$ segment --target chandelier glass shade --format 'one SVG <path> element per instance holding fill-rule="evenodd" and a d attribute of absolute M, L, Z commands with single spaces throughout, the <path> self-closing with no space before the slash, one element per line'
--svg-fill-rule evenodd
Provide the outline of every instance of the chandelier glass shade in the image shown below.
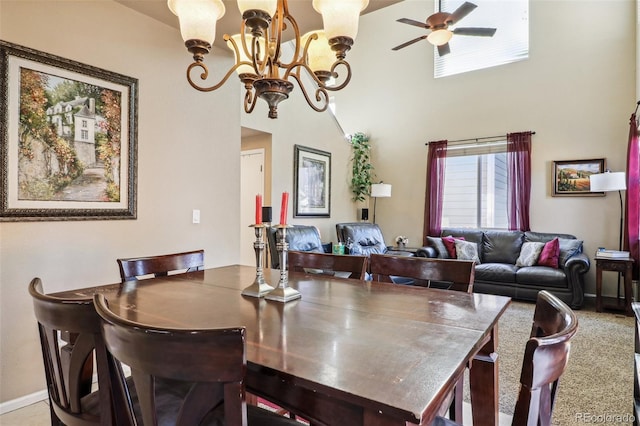
<path fill-rule="evenodd" d="M 324 31 L 313 31 L 301 36 L 297 22 L 289 12 L 287 0 L 236 0 L 242 16 L 239 33 L 234 35 L 223 35 L 227 45 L 234 53 L 235 63 L 218 82 L 209 86 L 205 85 L 209 75 L 209 70 L 203 59 L 210 50 L 215 39 L 216 21 L 224 16 L 225 6 L 221 0 L 168 0 L 168 7 L 179 18 L 181 33 L 188 51 L 193 55 L 194 61 L 187 67 L 187 80 L 193 88 L 205 92 L 214 91 L 223 85 L 235 71 L 245 88 L 244 111 L 250 114 L 254 109 L 258 98 L 265 100 L 269 107 L 269 118 L 277 118 L 277 105 L 288 97 L 296 82 L 310 107 L 319 112 L 326 110 L 330 101 L 328 91 L 338 91 L 345 87 L 351 79 L 351 67 L 345 59 L 357 35 L 359 14 L 368 4 L 369 0 L 313 0 L 313 8 L 323 16 Z M 293 54 L 285 60 L 282 54 L 285 30 L 290 32 Z M 302 77 L 303 71 L 310 76 L 314 86 L 310 89 L 306 87 Z M 198 84 L 197 79 L 192 78 L 196 68 L 200 71 L 199 77 L 203 85 Z"/>

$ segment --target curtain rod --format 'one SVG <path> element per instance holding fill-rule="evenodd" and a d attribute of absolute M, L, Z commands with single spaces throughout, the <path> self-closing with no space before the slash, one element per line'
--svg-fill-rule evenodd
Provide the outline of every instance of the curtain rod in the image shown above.
<path fill-rule="evenodd" d="M 474 141 L 478 142 L 483 141 L 487 141 L 491 139 L 504 138 L 508 137 L 506 136 L 508 135 L 495 135 L 497 136 L 484 137 L 474 138 L 464 139 L 454 140 L 448 141 L 448 143 L 467 142 Z M 429 143 L 434 142 L 436 141 L 430 141 L 425 143 L 425 145 L 429 145 Z M 532 136 L 533 135 L 537 134 L 536 133 L 535 131 L 531 131 Z"/>

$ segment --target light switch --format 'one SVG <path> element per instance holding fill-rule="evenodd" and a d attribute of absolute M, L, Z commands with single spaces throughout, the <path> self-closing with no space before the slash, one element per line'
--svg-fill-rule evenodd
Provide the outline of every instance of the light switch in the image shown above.
<path fill-rule="evenodd" d="M 192 213 L 192 223 L 195 224 L 199 224 L 200 222 L 200 210 L 196 209 L 194 209 Z"/>

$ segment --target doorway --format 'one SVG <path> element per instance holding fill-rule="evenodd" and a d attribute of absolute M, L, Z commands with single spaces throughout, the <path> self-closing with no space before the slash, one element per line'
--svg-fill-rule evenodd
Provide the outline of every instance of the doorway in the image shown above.
<path fill-rule="evenodd" d="M 242 265 L 256 266 L 256 261 L 255 252 L 253 246 L 255 239 L 255 234 L 254 229 L 248 225 L 255 223 L 255 198 L 257 194 L 262 194 L 264 199 L 264 162 L 265 154 L 264 149 L 253 149 L 251 150 L 241 151 L 241 213 L 240 222 L 241 226 L 240 251 L 240 261 Z"/>

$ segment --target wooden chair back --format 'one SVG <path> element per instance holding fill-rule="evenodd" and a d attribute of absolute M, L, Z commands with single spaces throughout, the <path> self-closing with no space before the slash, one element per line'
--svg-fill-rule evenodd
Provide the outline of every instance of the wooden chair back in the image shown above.
<path fill-rule="evenodd" d="M 367 268 L 367 257 L 363 256 L 337 255 L 325 253 L 321 253 L 294 251 L 288 251 L 288 266 L 290 271 L 301 272 L 305 272 L 305 268 L 317 270 L 318 272 L 332 275 L 336 272 L 351 272 L 350 278 L 364 280 Z"/>
<path fill-rule="evenodd" d="M 450 290 L 472 293 L 475 273 L 475 265 L 473 261 L 447 259 L 439 259 L 372 254 L 369 259 L 371 273 L 374 281 L 392 282 L 391 277 L 405 277 L 414 279 L 416 285 L 425 286 L 430 286 L 432 282 L 447 283 Z"/>
<path fill-rule="evenodd" d="M 204 269 L 204 250 L 197 250 L 186 252 L 145 257 L 117 259 L 122 282 L 137 280 L 139 276 L 149 275 L 153 275 L 154 277 L 167 276 L 169 272 L 180 271 L 190 272 Z"/>
<path fill-rule="evenodd" d="M 41 279 L 35 278 L 30 282 L 28 290 L 33 300 L 34 311 L 37 318 L 52 420 L 52 424 L 63 424 L 71 426 L 82 426 L 102 424 L 112 424 L 110 407 L 109 386 L 105 381 L 108 377 L 100 332 L 100 320 L 93 306 L 92 298 L 76 299 L 61 299 L 44 294 Z M 96 354 L 99 391 L 91 393 L 94 368 L 94 350 Z M 68 342 L 62 346 L 58 343 L 62 338 Z M 102 351 L 95 351 L 97 345 Z"/>
<path fill-rule="evenodd" d="M 245 343 L 245 328 L 241 326 L 215 329 L 177 329 L 146 325 L 120 317 L 110 310 L 104 295 L 97 293 L 94 297 L 95 308 L 101 319 L 101 328 L 108 356 L 110 376 L 117 395 L 124 396 L 124 401 L 118 400 L 117 407 L 125 407 L 115 413 L 116 424 L 123 426 L 169 424 L 179 426 L 188 426 L 204 424 L 223 424 L 231 426 L 260 425 L 296 425 L 295 421 L 255 407 L 247 407 L 245 396 L 245 376 L 247 367 Z M 174 382 L 173 391 L 159 395 L 156 386 L 158 382 Z M 133 389 L 122 373 L 121 362 L 131 367 Z M 135 405 L 131 401 L 138 401 L 139 407 Z"/>
<path fill-rule="evenodd" d="M 512 420 L 512 426 L 550 426 L 559 379 L 566 369 L 570 350 L 570 341 L 577 331 L 578 325 L 577 316 L 567 305 L 555 296 L 544 290 L 538 293 L 530 338 L 526 344 L 520 379 L 520 388 Z M 456 422 L 438 416 L 431 426 L 459 426 Z"/>
<path fill-rule="evenodd" d="M 559 379 L 564 372 L 568 361 L 570 349 L 570 343 L 578 328 L 578 319 L 574 312 L 562 301 L 547 291 L 540 291 L 538 294 L 530 338 L 526 344 L 520 380 L 520 389 L 513 417 L 513 425 L 526 425 L 530 426 L 543 425 L 550 425 Z"/>

